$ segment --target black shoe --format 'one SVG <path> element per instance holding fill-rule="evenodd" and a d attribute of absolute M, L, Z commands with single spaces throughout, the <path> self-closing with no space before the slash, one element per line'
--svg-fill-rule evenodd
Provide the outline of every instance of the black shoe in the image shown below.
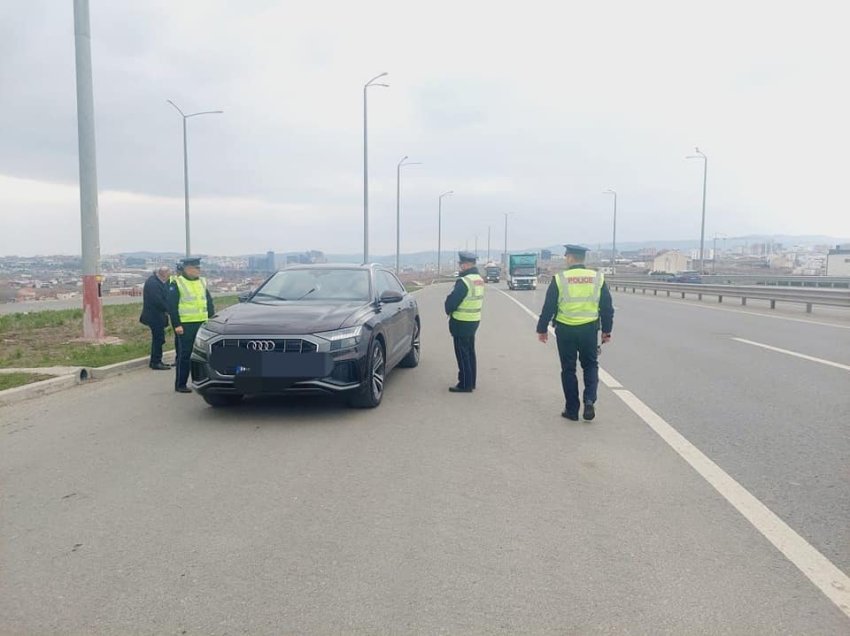
<path fill-rule="evenodd" d="M 573 421 L 577 421 L 579 420 L 578 413 L 572 413 L 565 410 L 561 414 L 561 416 L 569 420 Z"/>
<path fill-rule="evenodd" d="M 181 387 L 179 387 L 175 388 L 175 391 L 181 393 L 191 393 L 192 391 L 191 389 L 185 386 Z"/>
<path fill-rule="evenodd" d="M 470 393 L 474 390 L 471 388 L 465 388 L 457 386 L 452 386 L 447 389 L 451 392 L 456 393 Z"/>
<path fill-rule="evenodd" d="M 164 364 L 160 362 L 160 363 L 151 364 L 149 365 L 152 370 L 169 370 L 172 368 L 168 365 Z"/>
<path fill-rule="evenodd" d="M 587 421 L 592 421 L 595 417 L 595 408 L 594 403 L 590 402 L 586 402 L 584 406 L 583 419 Z"/>

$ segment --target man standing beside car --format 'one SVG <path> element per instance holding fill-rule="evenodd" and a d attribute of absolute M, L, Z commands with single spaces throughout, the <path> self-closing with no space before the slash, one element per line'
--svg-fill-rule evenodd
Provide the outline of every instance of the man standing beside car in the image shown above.
<path fill-rule="evenodd" d="M 177 357 L 175 384 L 175 391 L 182 393 L 191 393 L 187 385 L 191 367 L 191 355 L 194 341 L 198 331 L 207 319 L 214 315 L 214 306 L 212 298 L 207 288 L 206 280 L 200 276 L 200 258 L 186 257 L 178 263 L 178 275 L 171 278 L 168 290 L 168 298 L 169 312 L 176 337 Z"/>
<path fill-rule="evenodd" d="M 170 275 L 170 268 L 163 266 L 157 269 L 145 282 L 143 290 L 143 307 L 139 322 L 149 328 L 151 332 L 151 351 L 149 365 L 152 370 L 167 370 L 171 367 L 162 363 L 163 347 L 165 340 L 165 330 L 168 324 L 167 287 Z"/>
<path fill-rule="evenodd" d="M 458 367 L 458 383 L 454 386 L 449 387 L 449 392 L 470 393 L 476 388 L 477 368 L 477 361 L 475 349 L 475 335 L 480 323 L 486 284 L 476 268 L 477 255 L 462 250 L 459 254 L 459 274 L 453 290 L 445 300 L 445 311 L 449 317 L 449 329 L 454 341 L 454 346 Z"/>

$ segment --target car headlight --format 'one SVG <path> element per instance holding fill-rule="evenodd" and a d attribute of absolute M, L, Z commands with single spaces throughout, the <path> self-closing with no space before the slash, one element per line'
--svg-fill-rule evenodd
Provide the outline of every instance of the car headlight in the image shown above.
<path fill-rule="evenodd" d="M 206 328 L 202 326 L 199 329 L 196 336 L 195 342 L 200 344 L 204 343 L 208 341 L 214 337 L 218 336 L 219 334 Z"/>
<path fill-rule="evenodd" d="M 326 332 L 318 333 L 314 335 L 330 341 L 330 351 L 336 351 L 348 349 L 355 347 L 360 342 L 362 331 L 362 325 L 347 328 Z"/>

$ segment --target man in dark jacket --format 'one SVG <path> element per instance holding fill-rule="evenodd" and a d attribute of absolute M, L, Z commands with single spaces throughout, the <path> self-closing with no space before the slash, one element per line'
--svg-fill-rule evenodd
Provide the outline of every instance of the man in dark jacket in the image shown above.
<path fill-rule="evenodd" d="M 449 391 L 459 393 L 470 393 L 476 388 L 477 370 L 477 361 L 475 349 L 475 335 L 480 323 L 484 292 L 486 285 L 476 266 L 477 255 L 462 250 L 459 254 L 459 274 L 453 290 L 445 300 L 445 311 L 449 317 L 449 329 L 453 339 L 459 372 L 457 385 L 449 387 Z"/>
<path fill-rule="evenodd" d="M 151 350 L 149 366 L 155 370 L 169 370 L 171 367 L 162 363 L 163 347 L 165 340 L 165 329 L 168 323 L 167 286 L 170 274 L 170 269 L 164 266 L 157 269 L 145 282 L 143 292 L 143 307 L 139 321 L 151 329 Z"/>

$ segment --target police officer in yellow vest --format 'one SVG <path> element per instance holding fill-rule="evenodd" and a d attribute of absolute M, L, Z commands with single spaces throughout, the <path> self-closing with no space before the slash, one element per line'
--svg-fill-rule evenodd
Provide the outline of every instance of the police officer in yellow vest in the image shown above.
<path fill-rule="evenodd" d="M 475 348 L 475 335 L 480 322 L 486 284 L 476 268 L 477 257 L 474 253 L 462 251 L 459 254 L 459 274 L 453 290 L 445 300 L 445 311 L 449 317 L 449 328 L 454 341 L 454 347 L 459 371 L 457 384 L 449 388 L 450 392 L 469 393 L 476 389 L 477 362 Z"/>
<path fill-rule="evenodd" d="M 568 268 L 554 277 L 548 289 L 544 305 L 537 326 L 538 339 L 543 343 L 548 342 L 548 328 L 550 323 L 554 324 L 561 367 L 562 386 L 566 404 L 562 416 L 573 421 L 579 420 L 579 395 L 576 371 L 576 358 L 580 360 L 584 375 L 583 418 L 588 421 L 594 419 L 598 385 L 597 332 L 601 328 L 603 343 L 610 341 L 613 322 L 614 309 L 609 289 L 605 283 L 603 274 L 585 267 L 586 248 L 578 245 L 566 245 L 565 260 Z"/>
<path fill-rule="evenodd" d="M 190 393 L 187 383 L 190 374 L 192 349 L 196 334 L 205 321 L 214 314 L 213 300 L 207 288 L 206 280 L 200 276 L 200 258 L 187 258 L 181 260 L 177 265 L 178 274 L 172 277 L 168 289 L 168 303 L 171 322 L 175 332 L 177 360 L 176 368 L 175 391 L 183 393 Z"/>

